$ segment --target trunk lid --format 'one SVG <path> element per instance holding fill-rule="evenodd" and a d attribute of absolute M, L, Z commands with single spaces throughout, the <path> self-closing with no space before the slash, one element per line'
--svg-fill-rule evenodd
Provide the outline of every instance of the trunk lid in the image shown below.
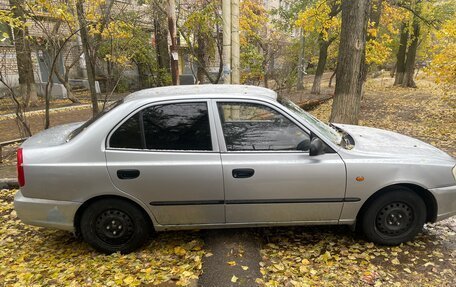
<path fill-rule="evenodd" d="M 85 122 L 76 122 L 78 123 L 73 123 L 56 126 L 40 132 L 34 135 L 25 141 L 21 146 L 24 148 L 35 148 L 48 147 L 60 145 L 66 143 L 70 133 L 82 125 Z"/>

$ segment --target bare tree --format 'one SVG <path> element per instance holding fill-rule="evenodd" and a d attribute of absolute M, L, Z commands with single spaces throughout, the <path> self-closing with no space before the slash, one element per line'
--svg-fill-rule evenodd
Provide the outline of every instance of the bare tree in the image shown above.
<path fill-rule="evenodd" d="M 196 76 L 198 82 L 203 84 L 207 80 L 214 84 L 219 83 L 223 72 L 223 42 L 221 22 L 221 18 L 219 13 L 220 7 L 219 3 L 215 3 L 208 0 L 196 5 L 193 3 L 185 5 L 181 2 L 180 10 L 189 15 L 199 15 L 196 17 L 187 17 L 194 20 L 186 21 L 182 24 L 178 26 L 179 31 L 187 46 L 189 54 L 191 55 L 190 59 L 195 62 L 197 67 Z M 209 68 L 211 62 L 218 57 L 218 70 L 215 75 L 211 75 Z M 203 22 L 201 18 L 205 20 Z"/>
<path fill-rule="evenodd" d="M 89 47 L 89 37 L 87 29 L 87 22 L 85 17 L 84 6 L 84 0 L 77 0 L 76 4 L 76 8 L 78 20 L 80 28 L 80 33 L 81 37 L 82 45 L 86 67 L 92 106 L 92 111 L 94 116 L 99 113 L 97 93 L 95 83 L 95 64 L 93 60 L 95 57 Z"/>
<path fill-rule="evenodd" d="M 26 108 L 21 102 L 20 97 L 16 94 L 15 90 L 9 82 L 6 76 L 7 67 L 5 63 L 6 61 L 4 55 L 0 62 L 1 63 L 0 68 L 0 82 L 6 89 L 6 94 L 12 101 L 14 105 L 14 110 L 16 122 L 18 126 L 21 136 L 27 137 L 32 135 L 26 116 Z"/>

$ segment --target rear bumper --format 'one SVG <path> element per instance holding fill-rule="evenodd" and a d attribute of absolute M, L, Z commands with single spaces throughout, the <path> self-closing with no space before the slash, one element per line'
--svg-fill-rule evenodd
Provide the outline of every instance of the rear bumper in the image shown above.
<path fill-rule="evenodd" d="M 434 196 L 437 202 L 438 207 L 437 216 L 437 221 L 439 221 L 450 217 L 456 214 L 456 186 L 451 186 L 447 187 L 430 189 L 430 191 Z"/>
<path fill-rule="evenodd" d="M 14 205 L 17 215 L 24 223 L 37 226 L 48 227 L 71 231 L 74 231 L 74 217 L 78 208 L 82 205 L 78 202 L 61 201 L 31 198 L 24 197 L 20 190 L 15 194 Z"/>

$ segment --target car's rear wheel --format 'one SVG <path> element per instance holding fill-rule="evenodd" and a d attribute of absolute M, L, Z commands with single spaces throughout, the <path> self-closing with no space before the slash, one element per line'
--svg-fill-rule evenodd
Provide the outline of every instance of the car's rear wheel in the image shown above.
<path fill-rule="evenodd" d="M 142 246 L 148 238 L 150 233 L 150 224 L 143 211 L 133 204 L 125 200 L 114 198 L 97 200 L 89 204 L 82 214 L 80 222 L 80 230 L 83 239 L 96 249 L 102 252 L 109 254 L 115 252 L 128 253 Z"/>
<path fill-rule="evenodd" d="M 426 207 L 424 202 L 421 197 L 411 190 L 405 187 L 394 187 L 389 190 L 375 199 L 367 205 L 360 219 L 361 228 L 367 239 L 373 242 L 384 245 L 396 245 L 411 240 L 421 231 L 426 219 Z"/>

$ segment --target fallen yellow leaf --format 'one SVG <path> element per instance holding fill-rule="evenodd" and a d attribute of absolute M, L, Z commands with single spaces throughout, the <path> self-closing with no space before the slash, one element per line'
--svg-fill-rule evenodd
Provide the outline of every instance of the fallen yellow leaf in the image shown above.
<path fill-rule="evenodd" d="M 234 274 L 231 279 L 232 284 L 233 283 L 236 283 L 238 280 L 238 276 L 237 278 Z"/>
<path fill-rule="evenodd" d="M 183 248 L 179 246 L 178 246 L 174 248 L 174 252 L 176 255 L 183 256 L 186 254 L 186 250 Z"/>
<path fill-rule="evenodd" d="M 231 266 L 235 266 L 236 264 L 236 262 L 234 261 L 230 261 L 226 263 Z"/>

